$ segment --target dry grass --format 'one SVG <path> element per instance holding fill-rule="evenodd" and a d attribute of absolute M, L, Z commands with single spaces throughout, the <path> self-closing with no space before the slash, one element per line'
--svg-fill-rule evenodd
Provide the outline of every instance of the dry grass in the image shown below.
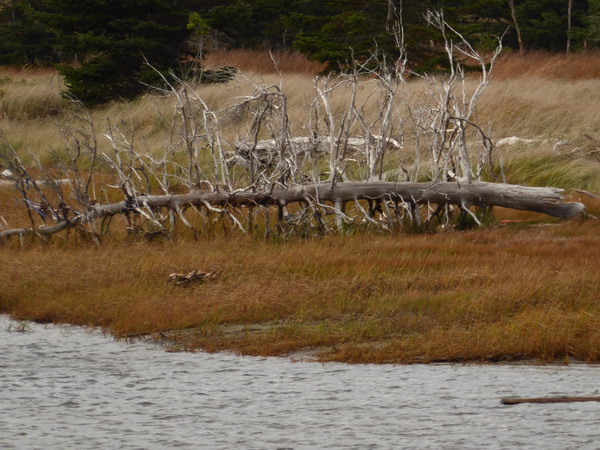
<path fill-rule="evenodd" d="M 493 80 L 479 107 L 479 120 L 490 126 L 496 137 L 515 136 L 526 138 L 537 137 L 545 139 L 551 138 L 566 139 L 575 137 L 583 132 L 600 133 L 600 113 L 595 106 L 600 100 L 600 79 L 570 81 L 564 80 L 540 80 L 526 79 Z"/>
<path fill-rule="evenodd" d="M 570 54 L 558 53 L 549 53 L 541 51 L 531 51 L 524 54 L 512 53 L 506 53 L 501 56 L 494 73 L 496 78 L 505 79 L 528 79 L 532 78 L 543 79 L 555 79 L 572 80 L 595 79 L 600 78 L 600 53 L 597 49 Z"/>
<path fill-rule="evenodd" d="M 43 118 L 60 114 L 63 102 L 60 93 L 64 87 L 61 77 L 54 71 L 50 69 L 28 69 L 18 70 L 14 68 L 1 68 L 0 73 L 0 118 L 11 120 L 25 120 Z"/>
<path fill-rule="evenodd" d="M 319 348 L 321 359 L 359 362 L 488 361 L 519 359 L 600 361 L 600 287 L 599 222 L 538 224 L 549 220 L 529 213 L 499 210 L 496 218 L 522 221 L 483 230 L 414 236 L 363 234 L 279 243 L 217 232 L 195 243 L 184 236 L 179 242 L 146 243 L 115 236 L 98 249 L 77 234 L 57 239 L 45 246 L 16 247 L 17 243 L 0 245 L 0 310 L 18 318 L 100 326 L 120 337 L 152 333 L 157 340 L 165 337 L 178 348 L 217 350 L 230 349 L 246 354 L 279 355 Z M 480 103 L 476 119 L 497 138 L 515 136 L 537 140 L 496 149 L 509 181 L 535 185 L 550 185 L 600 192 L 598 149 L 600 145 L 600 79 L 596 71 L 598 55 L 545 56 L 535 54 L 525 61 L 512 54 L 501 59 L 495 78 Z M 62 86 L 54 72 L 0 70 L 0 127 L 14 147 L 26 154 L 28 150 L 47 164 L 52 164 L 51 150 L 60 150 L 63 144 L 54 122 L 68 119 L 68 109 L 59 97 Z M 147 152 L 161 152 L 167 142 L 173 99 L 149 95 L 131 103 L 111 105 L 91 112 L 101 144 L 107 119 L 123 118 L 134 124 L 136 136 Z M 289 112 L 294 135 L 307 135 L 313 88 L 313 76 L 292 61 L 282 78 L 264 69 L 268 59 L 249 67 L 264 84 L 282 84 L 289 101 Z M 201 86 L 197 91 L 212 108 L 221 109 L 254 89 L 241 77 L 226 85 Z M 167 283 L 169 273 L 216 267 L 225 270 L 220 281 L 187 289 L 177 288 Z M 14 207 L 20 205 L 9 190 L 0 191 L 0 216 L 12 226 L 28 224 L 26 216 Z M 418 101 L 426 84 L 413 79 L 401 95 Z M 225 123 L 225 138 L 232 143 L 247 123 Z M 347 100 L 343 92 L 331 102 L 335 110 L 342 111 Z M 584 198 L 593 213 L 600 216 L 600 203 Z M 371 89 L 368 83 L 360 94 L 365 99 Z M 247 60 L 260 61 L 257 54 Z"/>
<path fill-rule="evenodd" d="M 600 51 L 592 50 L 569 54 L 538 51 L 530 51 L 524 54 L 509 52 L 503 53 L 497 62 L 494 72 L 496 79 L 530 79 L 575 80 L 600 79 Z M 293 51 L 269 53 L 263 50 L 236 49 L 232 50 L 217 50 L 209 53 L 205 61 L 208 66 L 233 66 L 246 73 L 261 74 L 274 74 L 281 72 L 286 75 L 295 74 L 303 74 L 313 76 L 325 69 L 325 65 L 314 61 L 309 61 L 303 54 Z"/>
<path fill-rule="evenodd" d="M 100 326 L 120 337 L 152 334 L 157 340 L 168 336 L 170 344 L 187 349 L 228 350 L 257 355 L 281 355 L 319 348 L 321 359 L 356 362 L 489 361 L 519 359 L 600 361 L 600 313 L 597 299 L 600 294 L 600 233 L 598 221 L 544 226 L 520 223 L 483 230 L 419 236 L 386 236 L 378 235 L 334 236 L 319 240 L 300 240 L 282 244 L 235 236 L 192 242 L 154 243 L 109 243 L 98 249 L 72 238 L 70 244 L 57 242 L 46 247 L 34 246 L 23 250 L 8 246 L 0 247 L 1 282 L 0 311 L 22 319 Z M 212 268 L 224 269 L 221 280 L 188 288 L 179 288 L 167 283 L 169 273 Z"/>
<path fill-rule="evenodd" d="M 495 156 L 502 158 L 510 178 L 510 169 L 519 168 L 524 157 L 527 166 L 532 166 L 532 158 L 548 158 L 557 162 L 558 170 L 562 167 L 571 179 L 558 187 L 576 186 L 589 190 L 600 191 L 598 182 L 590 179 L 590 173 L 600 169 L 595 151 L 600 144 L 600 78 L 594 75 L 594 68 L 600 65 L 599 53 L 589 52 L 585 54 L 561 55 L 531 54 L 524 58 L 516 54 L 504 55 L 497 65 L 494 79 L 480 101 L 476 119 L 491 135 L 494 140 L 510 136 L 533 139 L 538 141 L 498 149 Z M 2 69 L 0 73 L 0 127 L 12 145 L 25 153 L 30 152 L 45 163 L 52 163 L 52 151 L 61 151 L 63 143 L 56 125 L 67 119 L 65 104 L 60 95 L 62 84 L 54 71 Z M 146 152 L 159 153 L 172 141 L 170 122 L 174 103 L 173 99 L 149 95 L 130 103 L 117 103 L 92 111 L 100 147 L 108 150 L 108 142 L 102 135 L 106 130 L 108 118 L 113 124 L 121 118 L 131 124 L 136 134 L 136 141 Z M 315 97 L 313 76 L 298 69 L 291 62 L 283 76 L 263 71 L 248 76 L 256 82 L 265 85 L 281 85 L 288 98 L 288 111 L 293 136 L 309 136 L 313 130 L 311 105 Z M 238 101 L 241 96 L 252 94 L 255 87 L 240 75 L 236 80 L 225 85 L 198 86 L 197 91 L 210 107 L 219 110 Z M 405 102 L 414 106 L 424 99 L 427 84 L 419 80 L 410 80 L 399 94 L 399 102 Z M 240 121 L 226 120 L 222 123 L 225 141 L 231 144 L 246 133 L 251 123 L 249 116 Z M 348 91 L 341 90 L 332 98 L 332 110 L 340 115 L 347 109 Z M 228 54 L 250 61 L 264 61 L 257 65 L 267 67 L 268 54 L 238 51 Z M 359 92 L 358 104 L 368 97 L 375 84 L 375 80 L 365 80 Z M 370 97 L 364 109 L 367 117 L 375 115 L 378 99 L 376 95 Z M 299 54 L 287 53 L 281 61 L 296 61 L 302 68 L 307 63 Z M 410 127 L 405 108 L 400 108 L 396 120 Z M 405 158 L 413 154 L 412 144 L 408 141 Z M 563 72 L 553 72 L 544 67 L 564 67 Z M 557 141 L 564 141 L 565 145 L 555 148 Z M 573 75 L 575 69 L 586 76 Z M 577 172 L 586 172 L 579 180 Z M 525 177 L 514 178 L 521 182 Z M 210 57 L 218 58 L 219 52 Z M 581 179 L 587 184 L 579 185 Z"/>

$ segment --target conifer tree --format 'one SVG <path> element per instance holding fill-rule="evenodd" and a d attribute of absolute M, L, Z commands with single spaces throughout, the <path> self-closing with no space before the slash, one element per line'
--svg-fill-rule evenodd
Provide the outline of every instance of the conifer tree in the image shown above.
<path fill-rule="evenodd" d="M 45 11 L 37 12 L 37 18 L 45 22 L 54 35 L 56 49 L 64 55 L 68 54 L 75 63 L 68 65 L 64 64 L 59 67 L 71 94 L 90 105 L 103 103 L 116 99 L 130 99 L 140 94 L 147 86 L 159 82 L 160 77 L 155 70 L 165 71 L 177 65 L 178 51 L 187 34 L 187 14 L 174 7 L 172 2 L 164 0 L 101 0 L 92 2 L 85 0 L 45 0 Z"/>

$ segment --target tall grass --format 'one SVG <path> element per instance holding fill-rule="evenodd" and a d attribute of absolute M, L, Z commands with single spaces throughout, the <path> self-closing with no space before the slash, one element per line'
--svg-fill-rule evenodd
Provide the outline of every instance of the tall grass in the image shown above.
<path fill-rule="evenodd" d="M 86 234 L 68 234 L 42 246 L 19 247 L 17 242 L 0 245 L 0 311 L 24 319 L 100 326 L 120 337 L 150 334 L 179 348 L 217 350 L 228 349 L 248 354 L 281 355 L 317 348 L 320 360 L 362 362 L 490 361 L 519 359 L 600 361 L 600 286 L 598 222 L 568 223 L 549 222 L 539 215 L 499 209 L 495 217 L 517 222 L 481 230 L 423 235 L 382 235 L 369 233 L 282 242 L 230 235 L 214 228 L 197 242 L 181 232 L 179 241 L 144 242 L 124 235 L 110 237 L 100 249 L 89 245 Z M 508 181 L 533 185 L 549 185 L 600 192 L 598 149 L 600 145 L 600 78 L 595 70 L 600 58 L 595 52 L 581 56 L 507 55 L 499 62 L 495 79 L 480 101 L 476 119 L 496 139 L 513 135 L 533 140 L 495 149 L 497 166 L 501 163 Z M 59 163 L 63 142 L 57 126 L 70 118 L 69 106 L 61 97 L 62 83 L 54 72 L 1 69 L 0 74 L 0 128 L 14 147 L 50 166 Z M 287 95 L 292 132 L 296 136 L 309 135 L 315 68 L 296 54 L 280 65 L 283 75 L 274 72 L 267 54 L 211 54 L 210 63 L 238 65 L 265 84 L 279 84 Z M 126 120 L 144 151 L 161 153 L 169 138 L 173 99 L 148 94 L 132 103 L 116 103 L 91 111 L 101 149 L 109 149 L 102 137 L 107 121 Z M 212 109 L 221 110 L 254 88 L 241 76 L 226 85 L 198 86 L 197 91 Z M 28 219 L 11 189 L 0 187 L 0 226 L 28 226 Z M 167 283 L 169 273 L 224 269 L 220 280 L 184 289 Z M 420 79 L 409 80 L 401 95 L 419 102 L 428 85 Z M 224 124 L 226 142 L 232 143 L 248 124 L 244 120 Z M 572 193 L 575 200 L 584 201 L 592 213 L 600 216 L 600 202 Z M 342 112 L 349 101 L 342 90 L 332 101 L 332 109 Z M 376 97 L 365 105 L 367 117 L 376 107 Z M 365 100 L 370 94 L 369 80 L 358 95 Z"/>
<path fill-rule="evenodd" d="M 600 79 L 600 53 L 597 49 L 569 54 L 561 53 L 550 53 L 542 51 L 529 51 L 523 54 L 513 53 L 504 53 L 500 58 L 495 73 L 495 78 L 508 79 L 528 79 L 532 78 L 547 79 L 579 80 L 586 79 Z"/>
<path fill-rule="evenodd" d="M 597 107 L 600 102 L 600 79 L 596 70 L 600 63 L 600 56 L 596 51 L 583 54 L 553 55 L 538 53 L 522 56 L 515 54 L 503 55 L 495 70 L 494 79 L 480 101 L 475 120 L 487 130 L 494 141 L 509 136 L 539 139 L 535 142 L 496 149 L 496 158 L 516 168 L 521 157 L 564 158 L 580 157 L 579 161 L 588 166 L 588 172 L 598 169 L 598 162 L 592 153 L 600 144 L 600 112 Z M 61 98 L 62 82 L 54 71 L 0 69 L 0 128 L 15 147 L 32 154 L 44 162 L 52 163 L 51 152 L 60 150 L 64 146 L 56 125 L 67 119 L 68 102 Z M 213 52 L 210 62 L 238 65 L 253 81 L 267 85 L 280 85 L 288 98 L 288 111 L 293 136 L 309 136 L 314 130 L 314 113 L 311 108 L 315 95 L 313 74 L 317 68 L 299 54 L 291 52 L 276 55 L 283 75 L 275 74 L 273 62 L 267 53 L 250 51 Z M 171 138 L 170 120 L 174 103 L 172 99 L 150 94 L 129 103 L 115 103 L 91 112 L 97 131 L 98 142 L 102 149 L 109 150 L 108 142 L 103 136 L 108 120 L 129 122 L 136 135 L 136 142 L 144 145 L 144 151 L 161 153 Z M 197 86 L 197 92 L 212 109 L 220 110 L 253 92 L 254 86 L 241 75 L 228 84 Z M 398 101 L 415 105 L 424 100 L 428 84 L 418 79 L 411 79 L 399 94 Z M 369 98 L 365 106 L 365 117 L 372 118 L 377 108 L 377 96 L 369 96 L 376 80 L 365 80 L 359 92 L 358 104 Z M 232 144 L 249 128 L 251 121 L 248 116 L 243 122 L 222 122 L 226 142 Z M 342 114 L 348 107 L 348 91 L 340 90 L 331 101 L 333 113 Z M 395 129 L 400 130 L 400 126 L 411 127 L 407 109 L 399 109 Z M 586 174 L 580 188 L 597 190 Z M 404 159 L 413 154 L 412 143 L 408 139 Z M 575 186 L 581 181 L 572 177 L 568 183 L 557 187 Z M 558 149 L 554 148 L 558 140 L 567 143 Z M 474 84 L 477 75 L 473 74 L 468 82 Z M 549 68 L 561 67 L 562 71 L 553 71 Z M 577 176 L 569 169 L 568 174 Z"/>
<path fill-rule="evenodd" d="M 54 70 L 28 69 L 18 70 L 4 67 L 0 72 L 0 118 L 12 120 L 27 120 L 59 115 L 62 109 L 63 102 L 60 93 L 64 86 L 61 78 Z"/>
<path fill-rule="evenodd" d="M 530 359 L 552 360 L 569 358 L 596 362 L 600 360 L 600 313 L 597 299 L 600 294 L 598 223 L 590 222 L 584 224 L 570 223 L 546 227 L 514 225 L 460 233 L 418 236 L 359 235 L 295 241 L 281 244 L 234 236 L 193 242 L 141 243 L 109 243 L 98 250 L 87 245 L 59 244 L 22 250 L 9 247 L 0 248 L 2 294 L 0 298 L 0 311 L 25 319 L 100 326 L 120 337 L 153 334 L 157 339 L 167 336 L 179 348 L 216 350 L 228 349 L 247 354 L 282 355 L 317 347 L 321 359 L 360 362 L 407 362 Z M 223 269 L 221 280 L 185 289 L 167 283 L 170 272 Z"/>

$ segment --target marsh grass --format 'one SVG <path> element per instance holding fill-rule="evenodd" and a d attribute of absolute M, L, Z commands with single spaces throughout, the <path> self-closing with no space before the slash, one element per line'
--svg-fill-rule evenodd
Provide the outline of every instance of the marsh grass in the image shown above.
<path fill-rule="evenodd" d="M 600 143 L 600 81 L 595 68 L 600 65 L 600 55 L 594 52 L 564 56 L 536 54 L 524 59 L 517 55 L 504 55 L 497 65 L 494 79 L 480 101 L 475 119 L 489 134 L 494 142 L 503 137 L 516 136 L 535 141 L 495 149 L 496 161 L 502 160 L 511 170 L 522 165 L 529 166 L 536 157 L 556 160 L 554 172 L 564 171 L 563 176 L 547 176 L 549 180 L 557 179 L 559 187 L 576 187 L 597 191 L 589 175 L 584 176 L 585 187 L 580 185 L 579 172 L 592 173 L 600 167 L 596 151 Z M 60 96 L 65 86 L 54 71 L 0 69 L 0 128 L 10 143 L 27 157 L 36 158 L 46 165 L 52 165 L 63 150 L 64 142 L 57 128 L 71 120 L 70 103 Z M 110 145 L 104 135 L 109 123 L 121 123 L 124 129 L 131 131 L 139 151 L 159 155 L 179 137 L 172 135 L 173 98 L 149 94 L 129 103 L 117 102 L 91 111 L 100 150 L 110 152 Z M 315 131 L 314 112 L 311 107 L 315 94 L 313 74 L 301 69 L 307 61 L 297 54 L 286 54 L 288 59 L 298 62 L 282 68 L 282 75 L 274 73 L 267 61 L 260 62 L 255 69 L 248 69 L 247 77 L 262 85 L 281 85 L 288 100 L 288 111 L 292 136 L 309 136 Z M 242 74 L 226 85 L 200 85 L 196 90 L 211 109 L 221 110 L 237 102 L 244 96 L 252 94 L 254 87 Z M 388 159 L 387 172 L 396 173 L 400 162 L 410 165 L 414 157 L 414 142 L 410 140 L 411 122 L 404 106 L 398 110 L 396 120 L 405 127 L 405 148 L 402 154 Z M 250 130 L 252 115 L 243 115 L 235 119 L 231 117 L 221 123 L 224 141 L 230 146 Z M 426 100 L 428 84 L 421 80 L 411 78 L 398 94 L 399 105 L 407 104 L 416 105 Z M 370 93 L 375 87 L 375 80 L 365 80 L 358 91 L 358 105 L 368 99 L 364 106 L 365 117 L 372 119 L 377 111 L 378 97 Z M 348 108 L 349 90 L 340 89 L 331 99 L 332 111 L 342 112 Z M 249 61 L 270 60 L 268 53 L 234 52 L 241 59 L 245 58 Z M 472 74 L 466 85 L 474 85 L 477 74 Z M 564 71 L 550 71 L 546 66 L 563 67 Z M 261 138 L 272 137 L 264 129 Z"/>
<path fill-rule="evenodd" d="M 597 49 L 568 54 L 562 53 L 550 53 L 542 51 L 529 51 L 523 54 L 507 52 L 500 57 L 497 68 L 494 73 L 496 78 L 509 79 L 519 78 L 558 79 L 571 80 L 594 79 L 600 78 L 600 53 Z"/>
<path fill-rule="evenodd" d="M 120 338 L 149 335 L 184 349 L 228 350 L 257 355 L 283 355 L 317 349 L 318 359 L 354 362 L 395 362 L 539 360 L 544 361 L 569 360 L 600 361 L 600 237 L 598 221 L 564 222 L 531 213 L 495 208 L 495 219 L 511 222 L 478 230 L 416 234 L 404 233 L 382 234 L 356 228 L 326 238 L 276 237 L 266 240 L 259 229 L 252 237 L 227 232 L 217 224 L 204 230 L 197 242 L 183 229 L 176 240 L 145 241 L 138 236 L 113 233 L 97 249 L 85 234 L 74 232 L 46 243 L 17 241 L 0 244 L 0 311 L 19 319 L 98 326 Z M 481 101 L 476 119 L 497 138 L 513 136 L 538 140 L 494 150 L 509 182 L 600 191 L 595 136 L 600 135 L 600 80 L 594 69 L 600 60 L 596 53 L 581 58 L 540 60 L 534 64 L 510 54 L 499 64 L 497 76 Z M 14 147 L 49 166 L 58 165 L 63 142 L 55 124 L 68 118 L 69 109 L 59 95 L 62 87 L 54 72 L 23 72 L 1 69 L 0 128 Z M 100 136 L 107 119 L 126 118 L 147 152 L 161 152 L 168 138 L 172 99 L 150 94 L 130 103 L 116 103 L 91 112 Z M 253 68 L 265 84 L 281 83 L 288 96 L 294 135 L 306 135 L 314 79 L 299 67 L 281 77 L 266 70 L 259 72 L 262 62 Z M 222 108 L 253 89 L 240 78 L 230 84 L 198 87 L 198 91 L 211 107 Z M 28 218 L 11 188 L 0 188 L 0 225 L 29 226 Z M 217 281 L 184 289 L 167 283 L 169 273 L 223 268 L 223 277 Z M 592 214 L 600 217 L 600 202 L 572 191 L 569 197 L 585 203 Z M 417 98 L 425 88 L 425 82 L 410 80 L 403 94 Z M 242 122 L 225 124 L 228 142 L 247 124 Z M 576 60 L 582 67 L 559 71 L 549 70 Z M 348 100 L 342 94 L 331 102 L 340 111 Z M 107 191 L 109 198 L 117 198 L 118 192 Z"/>
<path fill-rule="evenodd" d="M 0 310 L 20 319 L 99 326 L 121 338 L 149 334 L 187 349 L 228 350 L 257 355 L 284 355 L 318 347 L 321 360 L 364 362 L 494 361 L 515 359 L 562 360 L 566 358 L 597 362 L 600 358 L 600 323 L 597 299 L 600 294 L 600 248 L 597 221 L 540 226 L 534 223 L 499 226 L 482 230 L 425 235 L 383 235 L 369 234 L 288 241 L 284 244 L 240 236 L 158 243 L 106 242 L 100 249 L 76 242 L 21 249 L 11 245 L 0 248 L 2 294 Z M 171 272 L 223 269 L 221 280 L 188 288 L 176 287 L 166 281 Z"/>

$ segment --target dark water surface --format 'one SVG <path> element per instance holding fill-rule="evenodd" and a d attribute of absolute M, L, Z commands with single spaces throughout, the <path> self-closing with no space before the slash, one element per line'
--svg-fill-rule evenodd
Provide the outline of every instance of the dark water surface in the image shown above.
<path fill-rule="evenodd" d="M 437 365 L 388 366 L 303 363 L 276 358 L 241 358 L 230 354 L 168 353 L 148 344 L 116 342 L 93 330 L 29 324 L 32 333 L 7 332 L 11 320 L 0 315 L 0 449 L 27 449 L 34 448 L 155 449 L 175 447 L 217 449 L 311 449 L 470 448 L 600 448 L 600 403 L 584 403 L 502 406 L 499 399 L 509 396 L 599 395 L 600 366 L 505 366 Z"/>

